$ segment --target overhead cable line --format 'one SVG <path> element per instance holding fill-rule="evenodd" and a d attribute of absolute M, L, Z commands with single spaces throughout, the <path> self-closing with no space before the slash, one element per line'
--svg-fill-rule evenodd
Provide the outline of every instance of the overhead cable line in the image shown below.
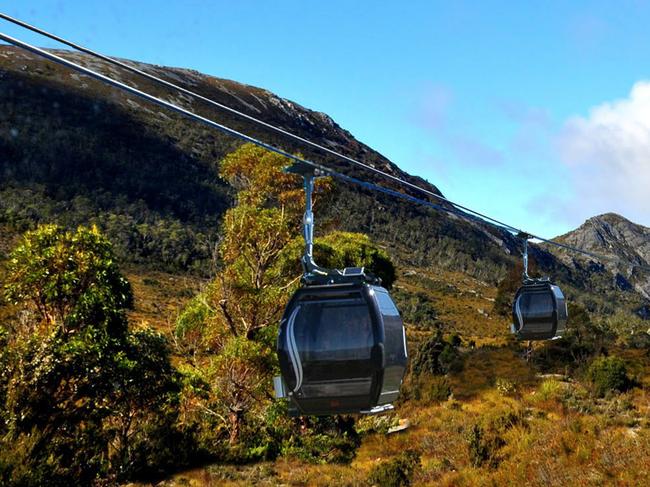
<path fill-rule="evenodd" d="M 150 94 L 57 55 L 0 32 L 0 40 L 4 41 L 56 63 L 82 73 L 88 76 L 156 104 L 186 117 L 200 122 L 227 134 L 288 158 L 294 161 L 306 164 L 319 170 L 322 174 L 357 185 L 452 214 L 469 220 L 488 224 L 516 235 L 525 235 L 529 238 L 536 239 L 555 246 L 591 257 L 597 260 L 608 260 L 612 257 L 597 254 L 565 244 L 531 234 L 489 217 L 485 217 L 480 213 L 471 209 L 466 210 L 471 214 L 459 210 L 464 207 L 444 198 L 446 202 L 451 203 L 456 209 L 437 204 L 373 183 L 352 177 L 338 172 L 309 160 L 300 157 L 224 125 Z M 650 267 L 631 263 L 632 266 L 650 270 Z"/>
<path fill-rule="evenodd" d="M 256 145 L 295 161 L 307 164 L 317 169 L 323 175 L 330 176 L 340 180 L 404 199 L 466 218 L 472 216 L 404 193 L 343 174 L 309 160 L 300 157 L 259 140 L 255 138 L 183 108 L 114 79 L 40 48 L 34 46 L 0 32 L 0 39 L 21 48 L 54 62 L 62 65 L 149 101 L 217 129 L 227 134 Z M 502 230 L 508 230 L 509 227 L 499 226 Z"/>
<path fill-rule="evenodd" d="M 97 52 L 44 30 L 21 20 L 0 12 L 0 18 L 61 43 L 79 51 L 119 67 L 162 85 L 176 90 L 241 117 L 312 147 L 320 150 L 389 179 L 452 205 L 456 208 L 472 214 L 500 228 L 512 233 L 528 235 L 532 238 L 570 250 L 571 247 L 530 233 L 487 215 L 455 202 L 434 192 L 357 160 L 312 141 L 299 136 L 291 132 L 271 124 L 190 90 L 171 82 L 167 81 L 128 64 Z M 575 249 L 595 258 L 596 255 L 579 249 Z"/>
<path fill-rule="evenodd" d="M 68 46 L 76 50 L 97 58 L 143 77 L 149 80 L 188 95 L 288 137 L 300 143 L 322 151 L 357 166 L 429 196 L 452 205 L 459 209 L 473 214 L 507 229 L 514 233 L 522 233 L 522 230 L 465 206 L 454 202 L 443 196 L 399 177 L 386 172 L 298 135 L 252 116 L 178 85 L 146 72 L 133 66 L 75 43 L 8 15 L 0 12 L 0 18 Z"/>

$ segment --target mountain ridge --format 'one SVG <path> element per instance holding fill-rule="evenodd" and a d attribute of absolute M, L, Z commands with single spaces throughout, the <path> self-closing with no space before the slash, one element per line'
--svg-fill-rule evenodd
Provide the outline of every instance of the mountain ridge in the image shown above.
<path fill-rule="evenodd" d="M 618 214 L 610 212 L 589 218 L 582 225 L 558 238 L 562 242 L 609 258 L 604 263 L 614 274 L 628 280 L 633 287 L 646 299 L 650 299 L 650 279 L 639 269 L 650 268 L 650 228 L 633 222 Z M 626 285 L 621 282 L 622 287 Z"/>
<path fill-rule="evenodd" d="M 205 270 L 214 264 L 214 248 L 218 238 L 218 222 L 233 198 L 229 187 L 218 177 L 217 162 L 241 142 L 84 76 L 17 49 L 0 46 L 0 154 L 4 155 L 0 178 L 0 224 L 18 233 L 39 223 L 53 221 L 69 226 L 96 222 L 117 245 L 119 258 L 152 266 Z M 458 270 L 495 285 L 520 258 L 522 246 L 516 237 L 485 224 L 436 211 L 354 187 L 337 184 L 331 204 L 317 211 L 317 232 L 329 228 L 366 232 L 391 249 L 406 265 Z M 236 109 L 433 191 L 442 194 L 435 185 L 408 173 L 340 127 L 331 117 L 280 97 L 267 90 L 181 68 L 169 68 L 125 60 L 132 65 Z M 57 50 L 58 54 L 291 152 L 306 150 L 277 133 L 183 95 L 175 93 L 82 54 Z M 568 284 L 569 292 L 579 294 L 594 287 L 630 299 L 598 267 L 549 248 L 532 245 L 530 251 L 540 270 Z M 308 157 L 339 171 L 397 189 L 393 183 L 315 151 Z M 600 302 L 589 305 L 595 309 L 604 305 Z M 410 194 L 423 195 L 401 187 Z"/>

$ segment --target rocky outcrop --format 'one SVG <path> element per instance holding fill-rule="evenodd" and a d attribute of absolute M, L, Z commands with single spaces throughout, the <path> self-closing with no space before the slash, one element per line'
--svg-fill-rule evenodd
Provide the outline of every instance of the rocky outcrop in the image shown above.
<path fill-rule="evenodd" d="M 615 213 L 608 213 L 588 219 L 582 226 L 558 238 L 566 243 L 584 250 L 604 256 L 603 263 L 608 270 L 612 271 L 616 286 L 624 291 L 634 288 L 647 298 L 650 298 L 650 228 L 634 223 Z"/>

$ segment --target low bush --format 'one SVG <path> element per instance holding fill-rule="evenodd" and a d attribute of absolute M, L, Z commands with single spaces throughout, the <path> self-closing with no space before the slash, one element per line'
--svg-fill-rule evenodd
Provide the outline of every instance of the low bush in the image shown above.
<path fill-rule="evenodd" d="M 415 376 L 428 373 L 434 375 L 441 374 L 442 370 L 439 361 L 439 357 L 445 347 L 440 332 L 424 340 L 419 346 L 414 356 L 411 361 L 411 365 L 412 371 Z"/>
<path fill-rule="evenodd" d="M 274 401 L 267 407 L 259 423 L 249 425 L 249 433 L 243 438 L 249 457 L 257 456 L 257 459 L 274 460 L 280 457 L 296 458 L 309 463 L 347 464 L 353 460 L 361 441 L 354 419 L 350 416 L 303 417 L 301 418 L 289 417 L 287 401 Z"/>
<path fill-rule="evenodd" d="M 375 485 L 381 487 L 399 487 L 410 486 L 416 472 L 421 466 L 419 453 L 414 450 L 408 450 L 390 460 L 380 463 L 372 469 L 368 477 L 368 481 L 371 485 Z"/>
<path fill-rule="evenodd" d="M 587 371 L 587 378 L 592 387 L 592 391 L 599 397 L 603 397 L 612 392 L 622 392 L 626 390 L 631 386 L 632 382 L 628 375 L 627 368 L 623 360 L 614 356 L 608 357 L 600 357 L 594 360 Z"/>
<path fill-rule="evenodd" d="M 451 396 L 452 392 L 451 386 L 447 378 L 440 376 L 432 376 L 427 374 L 418 377 L 413 381 L 411 395 L 413 399 L 429 403 L 446 401 Z"/>
<path fill-rule="evenodd" d="M 493 432 L 487 430 L 479 424 L 474 424 L 468 432 L 466 438 L 471 465 L 477 467 L 489 466 L 493 468 L 497 466 L 499 462 L 498 457 L 498 452 L 501 447 L 505 445 L 505 441 L 499 436 Z"/>
<path fill-rule="evenodd" d="M 463 361 L 457 347 L 460 339 L 457 335 L 453 336 L 449 342 L 444 341 L 440 332 L 427 338 L 419 347 L 412 361 L 412 370 L 415 375 L 428 374 L 439 375 L 454 372 L 460 372 L 463 367 Z"/>
<path fill-rule="evenodd" d="M 464 365 L 463 360 L 458 351 L 456 347 L 448 343 L 444 347 L 439 357 L 439 361 L 441 369 L 446 373 L 457 373 L 462 371 Z"/>

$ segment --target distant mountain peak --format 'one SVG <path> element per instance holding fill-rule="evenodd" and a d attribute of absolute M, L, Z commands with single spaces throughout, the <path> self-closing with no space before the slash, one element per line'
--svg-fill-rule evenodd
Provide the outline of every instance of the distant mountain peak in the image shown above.
<path fill-rule="evenodd" d="M 586 250 L 588 249 L 595 250 L 598 248 L 606 249 L 608 246 L 616 243 L 629 245 L 633 247 L 643 246 L 650 243 L 650 228 L 635 223 L 616 213 L 608 212 L 588 219 L 578 228 L 558 238 L 562 241 L 576 245 Z"/>
<path fill-rule="evenodd" d="M 633 281 L 637 290 L 647 297 L 650 296 L 650 281 L 647 277 L 647 272 L 639 273 L 636 266 L 650 266 L 650 228 L 635 223 L 618 214 L 611 212 L 589 218 L 578 228 L 560 237 L 559 240 L 575 247 L 609 257 L 603 262 L 614 274 L 621 273 L 629 280 Z"/>
<path fill-rule="evenodd" d="M 610 212 L 598 215 L 587 219 L 585 223 L 592 222 L 597 223 L 618 224 L 623 223 L 623 224 L 627 223 L 632 225 L 636 225 L 635 224 L 621 215 L 613 212 Z"/>

